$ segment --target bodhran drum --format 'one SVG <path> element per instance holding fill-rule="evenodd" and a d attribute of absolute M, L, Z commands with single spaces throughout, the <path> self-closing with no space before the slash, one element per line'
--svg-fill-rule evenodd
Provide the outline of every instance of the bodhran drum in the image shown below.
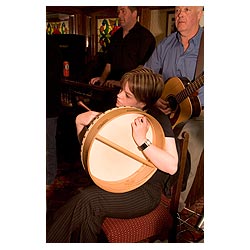
<path fill-rule="evenodd" d="M 139 109 L 131 107 L 120 107 L 109 110 L 95 118 L 86 132 L 82 142 L 81 151 L 81 158 L 83 166 L 97 186 L 105 190 L 114 193 L 121 193 L 130 191 L 140 186 L 150 179 L 157 169 L 144 155 L 138 148 L 132 137 L 132 128 L 131 123 L 139 116 L 145 115 L 150 125 L 147 134 L 147 138 L 155 145 L 163 149 L 165 144 L 165 139 L 162 127 L 156 119 L 150 115 Z"/>

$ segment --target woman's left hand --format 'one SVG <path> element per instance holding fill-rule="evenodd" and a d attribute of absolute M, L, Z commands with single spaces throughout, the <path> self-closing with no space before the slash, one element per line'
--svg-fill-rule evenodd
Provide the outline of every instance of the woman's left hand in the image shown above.
<path fill-rule="evenodd" d="M 144 116 L 139 116 L 141 117 L 137 117 L 131 125 L 132 127 L 132 135 L 135 142 L 138 146 L 142 145 L 146 140 L 146 135 L 149 128 L 149 124 L 146 117 Z"/>

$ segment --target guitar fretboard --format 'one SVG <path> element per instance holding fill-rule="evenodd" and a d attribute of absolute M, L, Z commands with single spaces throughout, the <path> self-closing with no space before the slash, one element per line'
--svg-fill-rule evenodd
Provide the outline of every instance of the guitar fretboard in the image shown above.
<path fill-rule="evenodd" d="M 189 96 L 190 96 L 197 90 L 204 85 L 204 75 L 203 75 L 199 77 L 193 82 L 188 84 L 188 86 L 183 90 L 176 95 L 176 99 L 178 103 L 180 103 Z"/>

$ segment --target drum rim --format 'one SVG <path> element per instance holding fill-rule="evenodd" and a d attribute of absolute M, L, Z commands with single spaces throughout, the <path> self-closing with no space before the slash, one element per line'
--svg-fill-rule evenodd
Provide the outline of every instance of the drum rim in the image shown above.
<path fill-rule="evenodd" d="M 93 175 L 90 168 L 89 163 L 89 155 L 91 148 L 96 136 L 100 130 L 106 123 L 106 122 L 125 114 L 136 113 L 146 116 L 152 128 L 153 137 L 152 144 L 163 149 L 165 145 L 165 138 L 163 130 L 159 122 L 155 118 L 144 111 L 134 107 L 125 106 L 123 107 L 118 107 L 108 110 L 103 113 L 99 115 L 92 121 L 87 130 L 83 139 L 81 147 L 81 160 L 84 168 L 88 173 L 96 185 L 105 190 L 110 192 L 117 193 L 122 193 L 130 191 L 142 185 L 153 176 L 153 174 L 157 171 L 156 167 L 152 168 L 144 164 L 136 171 L 132 174 L 121 180 L 112 181 L 108 181 L 102 180 Z"/>

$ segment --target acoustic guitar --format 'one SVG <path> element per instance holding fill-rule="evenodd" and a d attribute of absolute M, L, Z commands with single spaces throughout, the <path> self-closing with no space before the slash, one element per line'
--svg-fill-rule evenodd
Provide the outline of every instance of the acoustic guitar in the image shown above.
<path fill-rule="evenodd" d="M 204 73 L 194 81 L 190 83 L 187 78 L 183 78 L 173 77 L 168 80 L 165 85 L 161 98 L 169 103 L 169 107 L 174 111 L 170 114 L 170 120 L 173 128 L 178 124 L 182 122 L 186 121 L 191 117 L 198 117 L 201 111 L 201 107 L 200 102 L 197 96 L 196 90 L 197 90 L 204 85 Z"/>

